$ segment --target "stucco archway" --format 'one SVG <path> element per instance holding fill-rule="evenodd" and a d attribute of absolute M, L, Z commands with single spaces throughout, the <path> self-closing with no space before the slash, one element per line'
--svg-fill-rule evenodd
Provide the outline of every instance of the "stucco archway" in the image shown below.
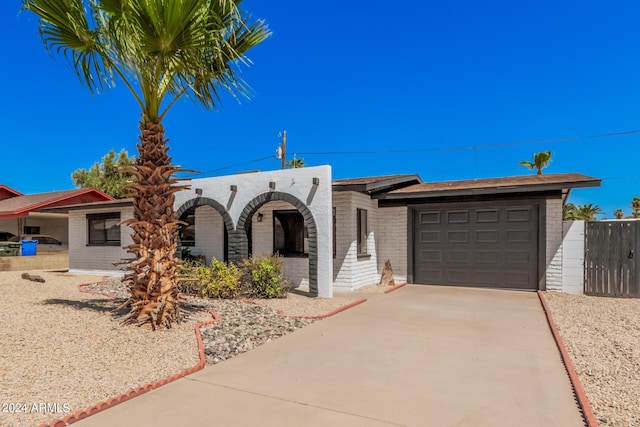
<path fill-rule="evenodd" d="M 181 205 L 179 209 L 176 210 L 177 217 L 179 218 L 191 208 L 196 208 L 200 206 L 209 206 L 215 209 L 222 217 L 227 234 L 229 237 L 229 242 L 226 257 L 232 257 L 232 254 L 235 253 L 232 242 L 235 228 L 231 217 L 229 213 L 222 204 L 215 200 L 207 197 L 197 197 L 192 199 L 191 199 Z"/>
<path fill-rule="evenodd" d="M 275 191 L 261 194 L 252 199 L 244 208 L 240 214 L 236 228 L 233 234 L 230 234 L 229 241 L 229 255 L 232 260 L 238 261 L 247 257 L 249 252 L 248 241 L 246 230 L 246 224 L 260 207 L 271 201 L 283 201 L 287 202 L 296 208 L 302 216 L 308 232 L 309 244 L 309 292 L 313 295 L 318 296 L 318 262 L 317 227 L 313 215 L 307 205 L 291 194 Z"/>

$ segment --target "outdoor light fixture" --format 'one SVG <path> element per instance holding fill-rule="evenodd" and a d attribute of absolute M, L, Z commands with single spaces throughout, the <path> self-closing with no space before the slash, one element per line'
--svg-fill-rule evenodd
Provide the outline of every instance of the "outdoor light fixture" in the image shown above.
<path fill-rule="evenodd" d="M 274 182 L 269 182 L 269 189 L 271 190 L 275 190 L 276 188 L 276 183 Z"/>
<path fill-rule="evenodd" d="M 319 185 L 320 181 L 319 178 L 315 177 L 313 177 L 312 180 L 313 185 Z"/>
<path fill-rule="evenodd" d="M 260 211 L 257 216 L 257 222 L 262 222 L 263 218 L 263 215 Z"/>
<path fill-rule="evenodd" d="M 230 187 L 230 191 L 233 192 L 237 192 L 237 186 L 235 185 L 231 185 Z"/>
<path fill-rule="evenodd" d="M 199 196 L 203 194 L 203 190 L 200 188 L 196 188 L 195 191 L 196 194 L 199 195 Z"/>

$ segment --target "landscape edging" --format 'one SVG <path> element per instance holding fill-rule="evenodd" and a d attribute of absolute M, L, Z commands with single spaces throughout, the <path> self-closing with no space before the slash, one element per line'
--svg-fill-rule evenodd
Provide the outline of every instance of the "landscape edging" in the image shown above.
<path fill-rule="evenodd" d="M 582 386 L 559 332 L 552 318 L 551 312 L 544 298 L 542 291 L 538 290 L 537 292 L 550 329 L 560 353 L 571 383 L 587 427 L 598 427 L 599 425 L 587 396 Z"/>

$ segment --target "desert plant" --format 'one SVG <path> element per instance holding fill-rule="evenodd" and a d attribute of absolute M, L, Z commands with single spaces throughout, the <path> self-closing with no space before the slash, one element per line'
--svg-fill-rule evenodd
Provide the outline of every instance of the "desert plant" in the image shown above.
<path fill-rule="evenodd" d="M 614 215 L 616 219 L 623 219 L 624 217 L 624 211 L 622 209 L 618 209 L 614 211 Z"/>
<path fill-rule="evenodd" d="M 180 270 L 181 276 L 179 283 L 179 288 L 181 292 L 208 298 L 229 299 L 237 297 L 240 293 L 241 279 L 241 275 L 240 271 L 236 265 L 232 263 L 227 264 L 214 258 L 209 266 L 207 266 L 198 261 L 188 261 L 184 262 Z"/>
<path fill-rule="evenodd" d="M 283 265 L 281 257 L 276 254 L 271 256 L 263 256 L 244 260 L 241 264 L 241 268 L 243 276 L 243 289 L 248 289 L 250 297 L 259 298 L 286 298 L 289 288 L 289 284 L 282 276 Z"/>

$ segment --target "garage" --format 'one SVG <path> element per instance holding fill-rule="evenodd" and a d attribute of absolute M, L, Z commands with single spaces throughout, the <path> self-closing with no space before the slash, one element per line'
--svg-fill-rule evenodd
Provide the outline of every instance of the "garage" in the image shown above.
<path fill-rule="evenodd" d="M 476 202 L 477 203 L 435 204 L 414 208 L 414 282 L 420 284 L 450 285 L 455 286 L 524 289 L 534 290 L 538 288 L 539 220 L 539 207 L 536 203 Z"/>
<path fill-rule="evenodd" d="M 378 259 L 389 258 L 394 265 L 401 265 L 406 258 L 406 281 L 416 284 L 524 290 L 554 290 L 562 288 L 563 207 L 572 189 L 600 186 L 599 179 L 575 173 L 566 173 L 437 182 L 421 182 L 388 189 L 372 195 L 377 199 L 383 221 L 378 224 L 380 239 L 394 250 L 379 250 Z M 406 242 L 399 242 L 401 233 L 406 233 Z"/>

